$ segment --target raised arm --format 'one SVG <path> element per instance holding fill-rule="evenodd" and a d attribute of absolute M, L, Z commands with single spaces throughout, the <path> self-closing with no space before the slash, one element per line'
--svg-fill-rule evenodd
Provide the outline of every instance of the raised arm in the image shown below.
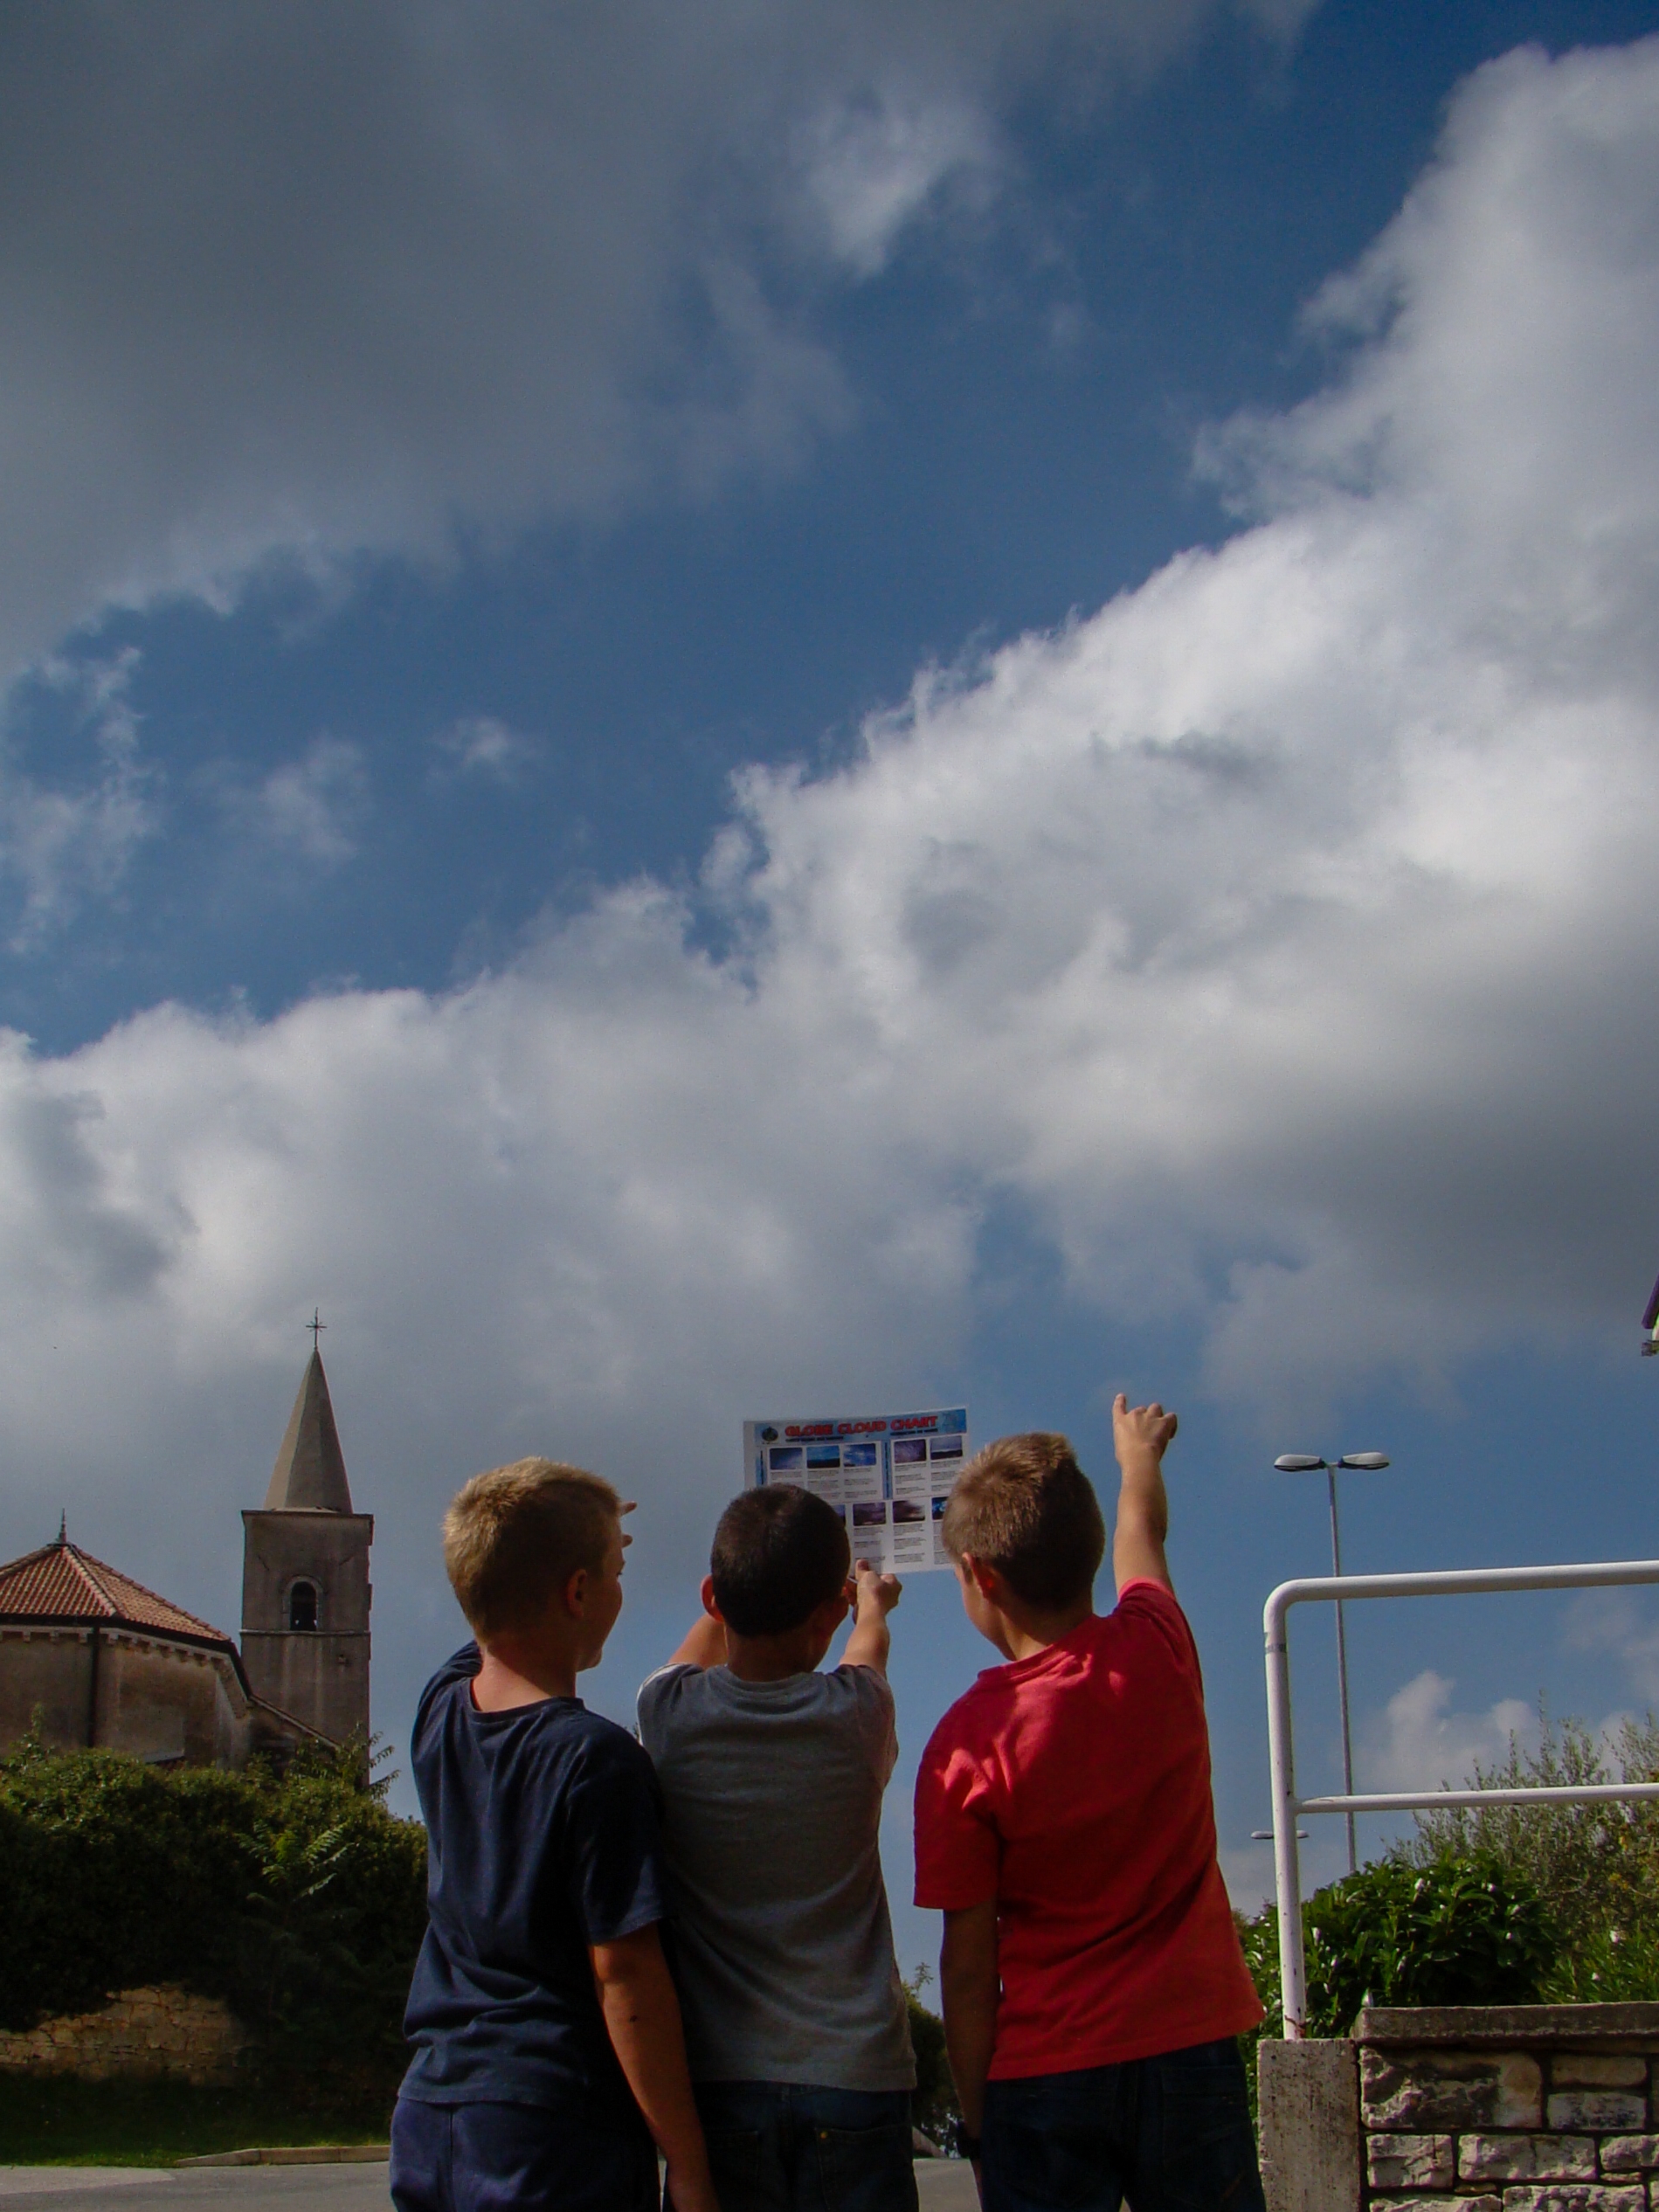
<path fill-rule="evenodd" d="M 591 1956 L 607 2032 L 637 2105 L 667 2162 L 668 2200 L 677 2212 L 719 2212 L 688 2074 L 679 2004 L 654 1924 L 610 1943 L 591 1946 Z"/>
<path fill-rule="evenodd" d="M 1162 1471 L 1163 1454 L 1178 1428 L 1178 1417 L 1158 1403 L 1130 1408 L 1121 1392 L 1113 1406 L 1114 1443 L 1121 1477 L 1113 1550 L 1114 1579 L 1119 1593 L 1129 1580 L 1151 1580 L 1172 1589 L 1165 1547 L 1168 1527 L 1168 1504 Z"/>
<path fill-rule="evenodd" d="M 886 1617 L 899 1602 L 902 1584 L 895 1575 L 880 1573 L 862 1559 L 856 1564 L 856 1596 L 854 1629 L 842 1656 L 840 1664 L 867 1667 L 884 1676 L 891 1642 Z"/>
<path fill-rule="evenodd" d="M 704 1586 L 704 1608 L 667 1662 L 672 1665 L 686 1664 L 705 1669 L 725 1664 L 729 1657 L 725 1624 L 709 1610 L 712 1592 L 712 1578 L 707 1578 Z"/>

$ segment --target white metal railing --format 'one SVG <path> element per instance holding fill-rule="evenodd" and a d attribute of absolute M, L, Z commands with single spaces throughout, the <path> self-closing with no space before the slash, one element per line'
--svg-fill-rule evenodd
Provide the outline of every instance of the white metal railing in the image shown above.
<path fill-rule="evenodd" d="M 1299 1799 L 1295 1793 L 1287 1618 L 1292 1606 L 1305 1602 L 1659 1584 L 1659 1561 L 1626 1562 L 1298 1579 L 1280 1585 L 1266 1600 L 1264 1620 L 1273 1827 L 1284 2036 L 1300 2039 L 1305 2021 L 1307 1998 L 1296 1821 L 1302 1814 L 1389 1813 L 1434 1806 L 1487 1806 L 1659 1800 L 1659 1782 L 1337 1794 Z"/>

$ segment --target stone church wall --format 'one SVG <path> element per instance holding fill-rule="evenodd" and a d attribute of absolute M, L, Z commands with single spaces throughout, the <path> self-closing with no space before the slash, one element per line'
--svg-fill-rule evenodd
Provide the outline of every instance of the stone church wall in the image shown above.
<path fill-rule="evenodd" d="M 96 2012 L 47 2021 L 25 2032 L 0 2031 L 0 2074 L 74 2077 L 91 2080 L 169 2076 L 202 2086 L 226 2085 L 236 2078 L 238 2061 L 251 2038 L 223 2002 L 169 1986 L 123 1990 Z"/>
<path fill-rule="evenodd" d="M 95 1693 L 92 1642 L 86 1628 L 0 1629 L 0 1749 L 27 1733 L 38 1708 L 44 1739 L 52 1748 L 98 1747 L 121 1751 L 151 1763 L 176 1761 L 239 1768 L 248 1757 L 249 1731 L 246 1706 L 228 1661 L 210 1653 L 100 1627 L 96 1654 Z"/>
<path fill-rule="evenodd" d="M 86 1631 L 65 1630 L 0 1631 L 0 1749 L 10 1745 L 29 1732 L 35 1710 L 40 1709 L 45 1740 L 55 1748 L 85 1745 L 88 1740 L 90 1654 Z"/>

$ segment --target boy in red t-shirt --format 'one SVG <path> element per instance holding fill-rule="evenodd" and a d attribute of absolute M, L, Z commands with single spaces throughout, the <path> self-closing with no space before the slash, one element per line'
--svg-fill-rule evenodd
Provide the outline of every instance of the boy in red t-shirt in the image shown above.
<path fill-rule="evenodd" d="M 941 1975 L 944 2022 L 966 2153 L 975 2162 L 985 2212 L 1262 2212 L 1263 2202 L 1237 2036 L 1261 2019 L 1217 1862 L 1207 1733 L 1197 1649 L 1169 1581 L 1162 1457 L 1178 1422 L 1158 1404 L 1131 1409 L 1117 1396 L 1113 1432 L 1122 1480 L 1114 1544 L 1116 1610 L 1097 1616 L 1091 1593 L 1105 1546 L 1101 1509 L 1064 1436 L 1041 1433 L 1007 1438 L 983 1448 L 957 1480 L 942 1524 L 970 1620 L 1009 1662 L 987 1669 L 944 1716 L 923 1753 L 916 1788 L 916 1904 L 944 1911 Z"/>

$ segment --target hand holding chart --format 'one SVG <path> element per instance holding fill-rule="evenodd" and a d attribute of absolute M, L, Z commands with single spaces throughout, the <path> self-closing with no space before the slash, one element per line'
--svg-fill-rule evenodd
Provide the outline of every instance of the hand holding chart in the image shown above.
<path fill-rule="evenodd" d="M 905 1573 L 951 1566 L 939 1540 L 938 1525 L 951 1486 L 971 1453 L 965 1407 L 884 1415 L 747 1421 L 743 1426 L 744 1487 L 788 1483 L 811 1490 L 837 1509 L 847 1522 L 853 1555 L 886 1572 Z"/>

